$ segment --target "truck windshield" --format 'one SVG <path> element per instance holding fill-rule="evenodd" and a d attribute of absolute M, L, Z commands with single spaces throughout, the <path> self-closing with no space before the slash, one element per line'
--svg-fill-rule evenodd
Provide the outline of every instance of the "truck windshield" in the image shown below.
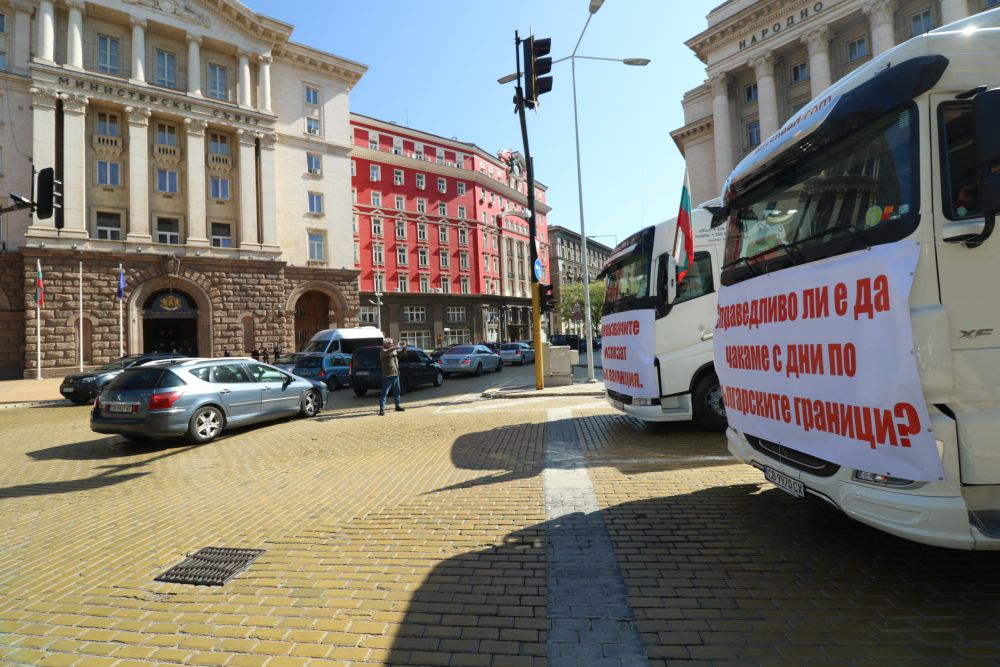
<path fill-rule="evenodd" d="M 611 259 L 602 272 L 606 282 L 605 299 L 602 314 L 610 314 L 640 308 L 651 307 L 650 277 L 654 228 L 647 228 L 627 239 L 617 246 Z"/>
<path fill-rule="evenodd" d="M 737 196 L 731 205 L 722 282 L 732 284 L 756 275 L 882 243 L 897 241 L 909 235 L 916 227 L 918 206 L 916 157 L 917 153 L 917 116 L 912 104 L 887 114 L 867 125 L 840 137 L 817 136 L 801 153 L 798 160 L 783 169 L 778 168 L 757 186 Z"/>

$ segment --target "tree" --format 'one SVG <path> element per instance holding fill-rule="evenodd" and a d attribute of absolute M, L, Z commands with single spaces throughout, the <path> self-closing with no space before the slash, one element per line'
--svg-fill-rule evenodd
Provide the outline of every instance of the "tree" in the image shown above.
<path fill-rule="evenodd" d="M 561 284 L 559 290 L 559 311 L 564 321 L 573 321 L 574 305 L 579 302 L 581 317 L 581 327 L 584 323 L 584 286 L 582 281 L 566 284 Z M 591 321 L 593 328 L 592 335 L 597 336 L 600 331 L 600 325 L 601 315 L 605 298 L 605 285 L 603 281 L 591 280 L 590 285 Z"/>

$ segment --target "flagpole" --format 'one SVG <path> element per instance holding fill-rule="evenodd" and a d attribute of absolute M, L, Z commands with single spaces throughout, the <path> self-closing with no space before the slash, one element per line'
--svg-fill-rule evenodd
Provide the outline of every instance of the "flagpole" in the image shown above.
<path fill-rule="evenodd" d="M 41 306 L 40 302 L 44 297 L 44 292 L 39 297 L 39 289 L 45 289 L 37 283 L 39 283 L 38 277 L 41 273 L 40 259 L 37 259 L 36 288 L 36 377 L 37 381 L 42 379 L 41 362 L 41 344 L 40 325 L 40 310 Z"/>
<path fill-rule="evenodd" d="M 119 357 L 124 356 L 123 337 L 123 295 L 118 299 L 119 303 Z M 122 263 L 119 266 L 119 285 L 120 283 L 121 277 L 123 270 Z"/>
<path fill-rule="evenodd" d="M 79 280 L 78 282 L 79 290 L 79 363 L 80 371 L 82 372 L 84 368 L 84 351 L 83 328 L 83 275 L 82 260 L 79 263 Z"/>

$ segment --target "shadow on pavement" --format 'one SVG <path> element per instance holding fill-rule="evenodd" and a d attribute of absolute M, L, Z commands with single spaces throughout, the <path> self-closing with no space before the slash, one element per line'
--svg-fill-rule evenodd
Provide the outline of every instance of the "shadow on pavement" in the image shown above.
<path fill-rule="evenodd" d="M 1000 581 L 991 575 L 1000 565 L 1000 553 L 952 551 L 908 542 L 867 527 L 820 503 L 795 499 L 777 490 L 762 490 L 756 485 L 735 485 L 616 505 L 598 512 L 612 543 L 635 617 L 634 624 L 650 659 L 700 659 L 710 662 L 733 660 L 749 662 L 780 660 L 795 664 L 819 661 L 852 664 L 857 661 L 952 663 L 974 658 L 991 661 L 1000 658 Z M 397 664 L 459 664 L 458 658 L 475 652 L 485 665 L 498 656 L 549 656 L 548 665 L 594 664 L 600 656 L 614 656 L 615 633 L 586 631 L 600 626 L 599 599 L 553 599 L 554 581 L 546 579 L 550 566 L 587 558 L 584 553 L 561 553 L 547 547 L 548 533 L 559 519 L 510 533 L 499 545 L 450 558 L 436 566 L 413 596 L 386 663 Z M 556 617 L 561 627 L 580 627 L 580 632 L 546 633 Z"/>

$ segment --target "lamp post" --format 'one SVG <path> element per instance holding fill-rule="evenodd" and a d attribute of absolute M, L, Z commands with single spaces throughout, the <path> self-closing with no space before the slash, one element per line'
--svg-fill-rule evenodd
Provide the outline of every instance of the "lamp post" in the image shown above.
<path fill-rule="evenodd" d="M 592 17 L 601 7 L 603 0 L 591 0 L 589 6 L 589 15 L 572 53 L 568 56 L 553 61 L 553 65 L 564 60 L 571 60 L 571 65 L 576 156 L 578 183 L 578 194 L 580 225 L 580 233 L 583 244 L 582 262 L 584 289 L 584 308 L 587 361 L 587 382 L 595 382 L 593 355 L 593 338 L 591 310 L 589 264 L 588 258 L 589 250 L 585 228 L 585 221 L 583 199 L 581 157 L 579 135 L 578 112 L 575 73 L 575 63 L 577 59 L 600 60 L 622 63 L 631 66 L 646 66 L 651 60 L 643 58 L 630 58 L 618 59 L 577 55 L 577 51 Z"/>
<path fill-rule="evenodd" d="M 381 297 L 383 296 L 383 292 L 375 292 L 374 295 L 376 297 L 376 301 L 369 300 L 369 304 L 370 303 L 377 306 L 377 326 L 382 333 L 386 333 L 382 329 L 381 311 L 382 303 Z"/>

